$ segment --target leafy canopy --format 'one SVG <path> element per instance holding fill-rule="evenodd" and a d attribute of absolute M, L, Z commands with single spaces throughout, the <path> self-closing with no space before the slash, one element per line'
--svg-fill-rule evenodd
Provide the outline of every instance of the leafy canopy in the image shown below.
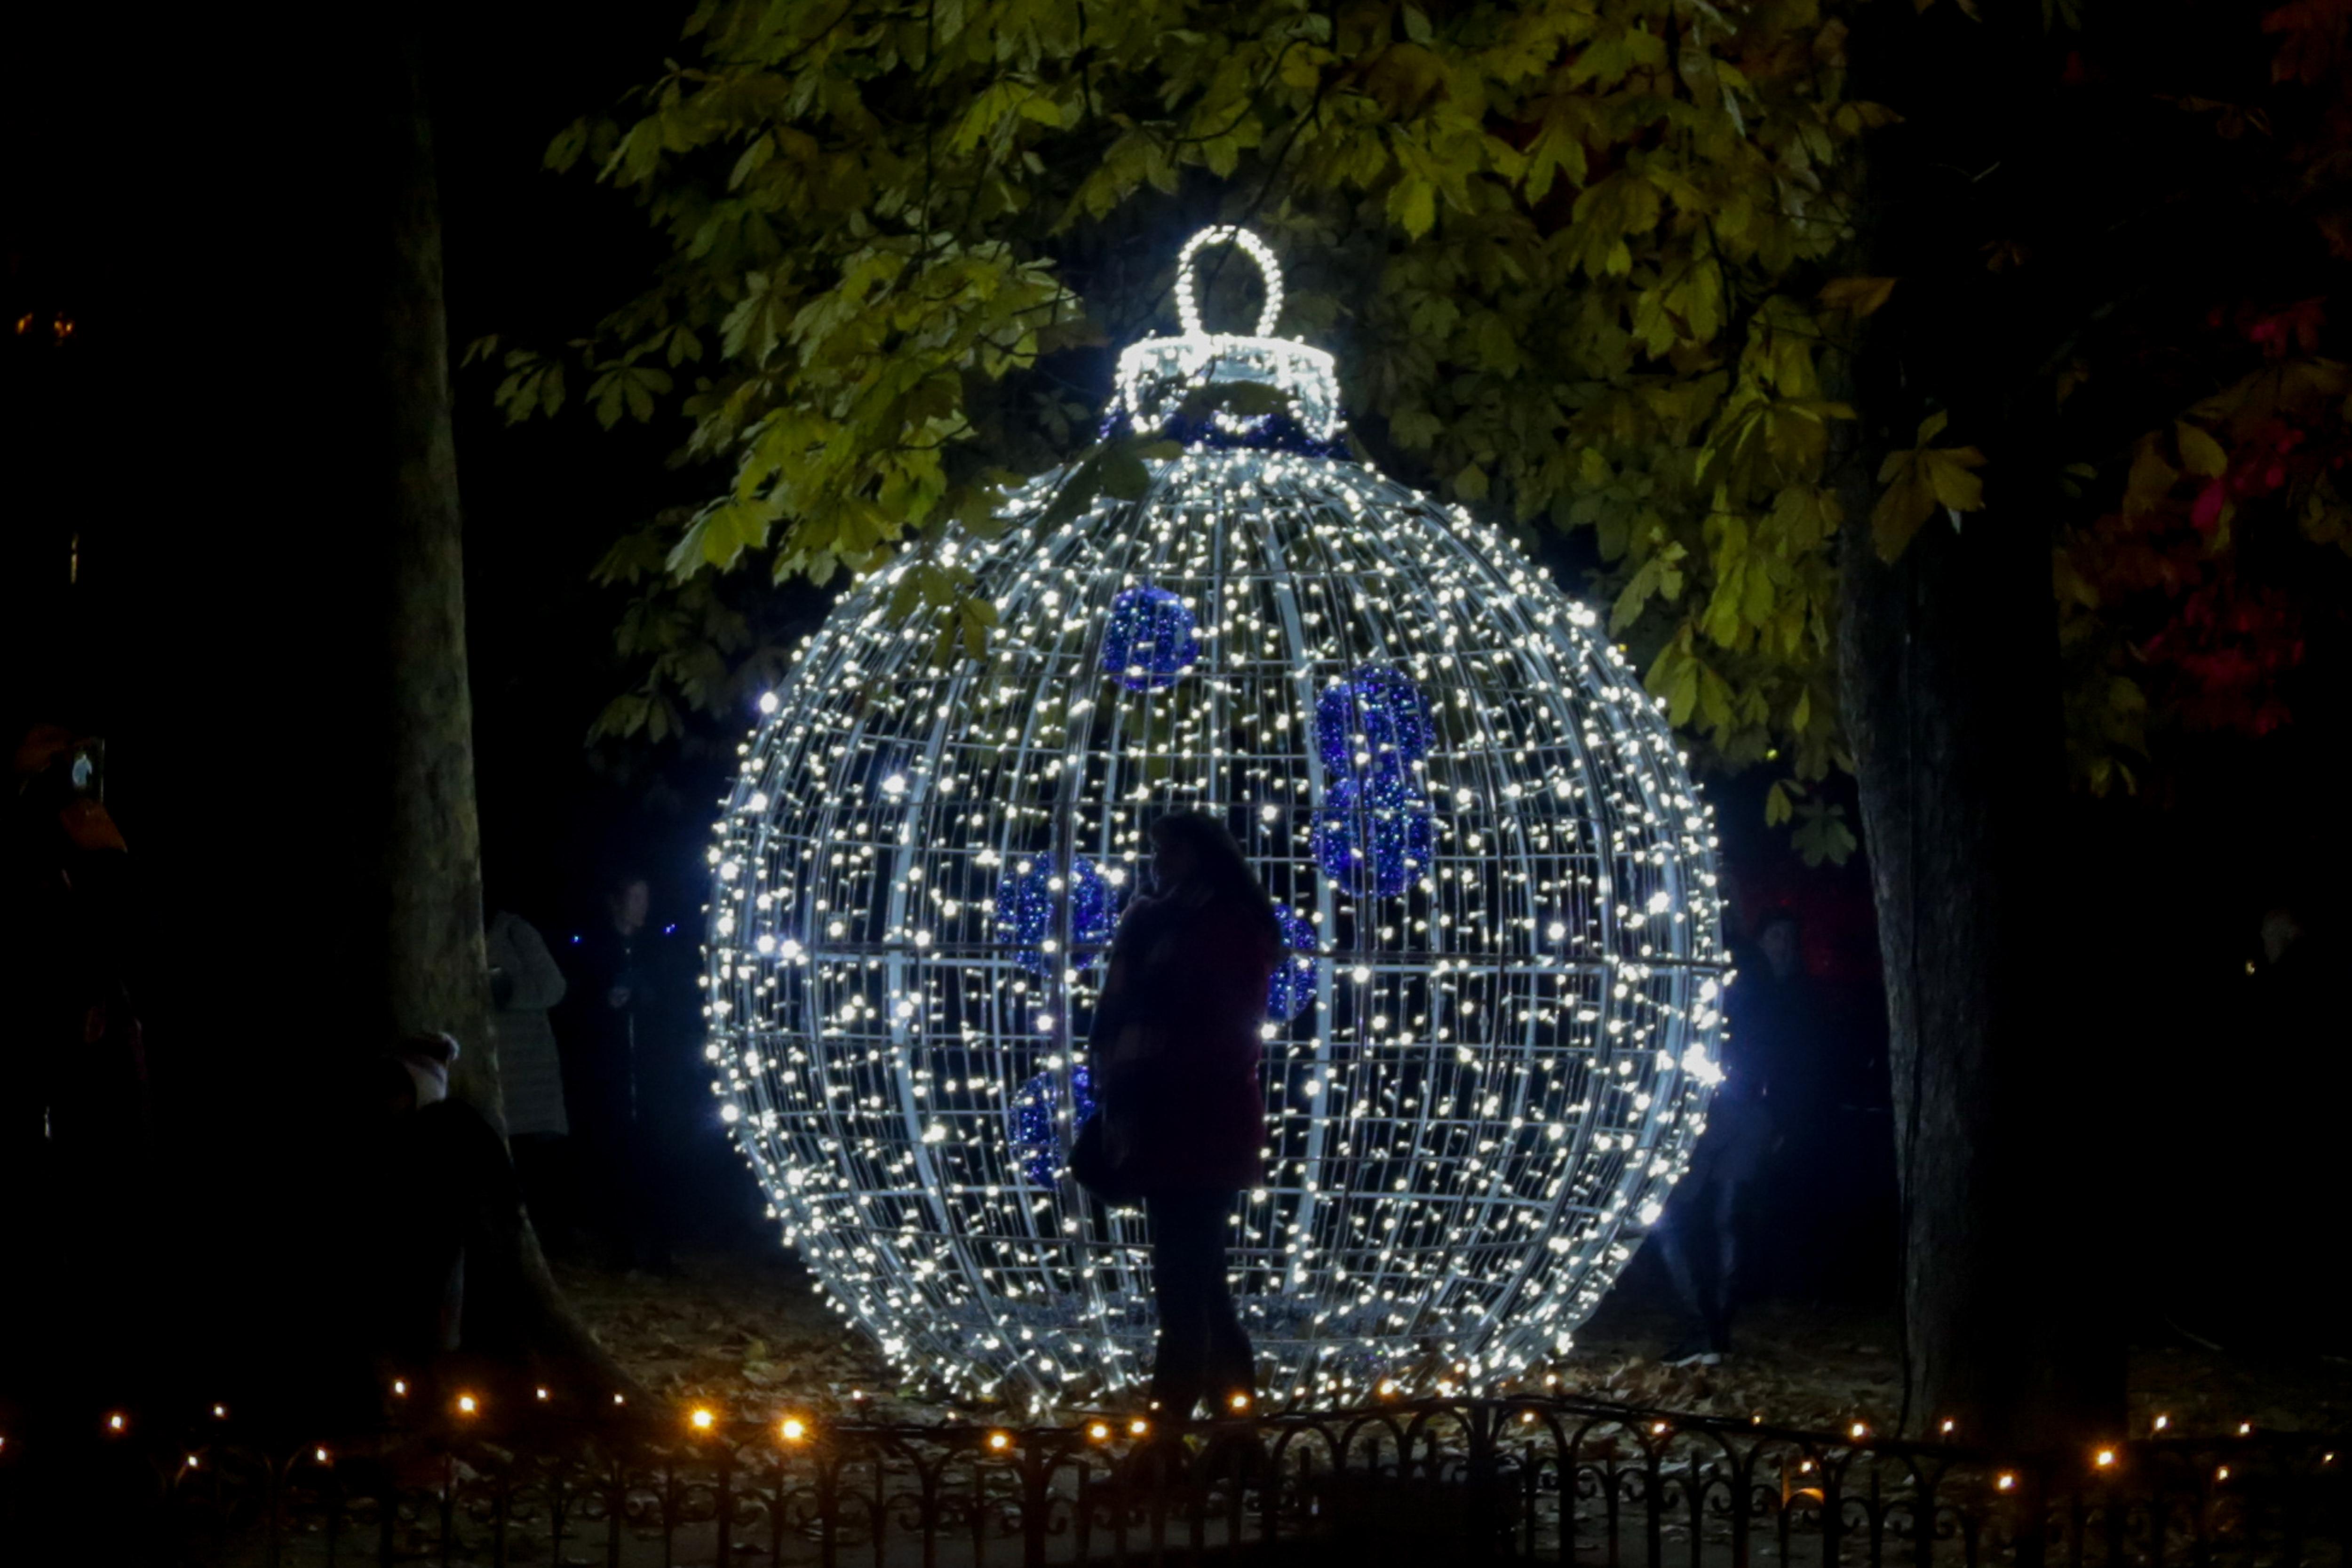
<path fill-rule="evenodd" d="M 1842 97 L 1844 29 L 1812 0 L 1547 0 L 1547 4 L 1183 3 L 1180 0 L 707 0 L 687 28 L 699 53 L 643 91 L 635 119 L 576 123 L 549 153 L 634 194 L 672 247 L 653 284 L 567 356 L 509 351 L 498 398 L 513 417 L 556 412 L 576 384 L 606 424 L 678 407 L 690 422 L 683 456 L 731 470 L 664 552 L 675 577 L 760 556 L 777 577 L 870 569 L 908 538 L 990 526 L 1012 458 L 1078 456 L 1103 394 L 1099 344 L 1148 328 L 1124 312 L 1163 305 L 1175 244 L 1195 221 L 1251 222 L 1284 253 L 1293 279 L 1284 328 L 1339 347 L 1354 412 L 1402 466 L 1510 519 L 1594 531 L 1619 633 L 1635 644 L 1668 710 L 1735 763 L 1789 749 L 1775 815 L 1837 760 L 1828 634 L 1838 504 L 1822 479 L 1832 422 L 1850 416 L 1821 386 L 1823 342 L 1888 299 L 1888 279 L 1832 279 L 1825 265 L 1850 234 L 1831 180 L 1842 151 L 1885 113 Z M 1969 458 L 1924 447 L 1895 485 L 1957 508 L 1975 503 Z M 659 673 L 607 718 L 630 730 L 677 694 Z M 642 539 L 616 550 L 606 574 L 652 584 Z M 928 596 L 954 604 L 971 584 L 944 565 L 921 577 Z M 1133 482 L 1132 454 L 1095 454 L 1101 483 Z M 1842 824 L 1807 802 L 1819 848 L 1841 848 Z"/>

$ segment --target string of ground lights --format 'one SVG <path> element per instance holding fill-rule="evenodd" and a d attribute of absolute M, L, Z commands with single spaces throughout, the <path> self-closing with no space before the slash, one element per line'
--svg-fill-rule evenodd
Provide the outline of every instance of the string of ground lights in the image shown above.
<path fill-rule="evenodd" d="M 912 1375 L 1037 1411 L 1138 1384 L 1150 1368 L 1149 1248 L 1140 1212 L 1102 1209 L 1067 1178 L 1065 1150 L 1088 1099 L 1084 1040 L 1117 915 L 1138 886 L 1151 818 L 1182 805 L 1223 816 L 1282 907 L 1292 950 L 1267 998 L 1268 1178 L 1236 1214 L 1231 1266 L 1270 1399 L 1330 1401 L 1395 1383 L 1465 1391 L 1507 1382 L 1567 1348 L 1686 1162 L 1717 1067 L 1725 974 L 1711 825 L 1663 718 L 1595 623 L 1498 533 L 1333 453 L 1341 427 L 1330 356 L 1270 332 L 1281 289 L 1272 256 L 1252 234 L 1214 228 L 1186 247 L 1179 277 L 1185 332 L 1129 348 L 1107 428 L 1177 435 L 1183 455 L 1152 464 L 1149 493 L 1046 525 L 1058 473 L 1018 491 L 1000 538 L 940 546 L 999 608 L 989 657 L 933 664 L 934 621 L 886 610 L 902 564 L 853 587 L 768 699 L 716 830 L 707 978 L 709 1054 L 724 1116 L 828 1298 Z M 1199 331 L 1192 259 L 1210 241 L 1235 242 L 1264 269 L 1269 303 L 1255 337 Z M 1278 414 L 1187 413 L 1186 388 L 1255 380 L 1291 395 Z"/>

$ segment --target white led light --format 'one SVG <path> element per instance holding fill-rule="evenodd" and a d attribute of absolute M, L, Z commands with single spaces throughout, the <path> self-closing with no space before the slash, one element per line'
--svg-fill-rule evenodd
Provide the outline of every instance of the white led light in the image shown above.
<path fill-rule="evenodd" d="M 1124 350 L 1118 362 L 1114 412 L 1128 416 L 1139 432 L 1166 429 L 1193 390 L 1212 382 L 1255 382 L 1291 395 L 1291 413 L 1310 438 L 1327 442 L 1336 439 L 1343 426 L 1334 363 L 1329 354 L 1296 341 L 1271 336 L 1284 298 L 1280 272 L 1271 252 L 1256 236 L 1244 229 L 1220 226 L 1197 233 L 1181 255 L 1176 289 L 1181 331 L 1177 337 L 1146 339 Z M 1198 307 L 1194 257 L 1202 245 L 1229 240 L 1257 264 L 1265 280 L 1266 302 L 1253 335 L 1203 332 Z M 1247 435 L 1266 426 L 1271 416 L 1244 416 L 1221 408 L 1213 415 L 1217 426 L 1231 435 Z"/>

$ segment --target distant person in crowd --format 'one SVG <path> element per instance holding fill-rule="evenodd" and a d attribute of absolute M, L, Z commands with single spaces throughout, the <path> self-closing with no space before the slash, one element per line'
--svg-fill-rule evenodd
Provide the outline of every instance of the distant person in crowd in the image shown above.
<path fill-rule="evenodd" d="M 2253 1042 L 2264 1049 L 2292 1054 L 2320 1079 L 2345 1059 L 2347 1043 L 2339 1016 L 2340 968 L 2324 952 L 2325 933 L 2315 933 L 2297 905 L 2277 901 L 2263 910 L 2256 927 L 2255 960 L 2248 964 L 2247 996 L 2240 1017 L 2253 1028 Z M 2324 1096 L 2331 1119 L 2342 1113 L 2342 1100 Z"/>
<path fill-rule="evenodd" d="M 677 1273 L 675 1247 L 678 1146 L 690 1131 L 685 1124 L 683 1085 L 692 1073 L 667 955 L 651 921 L 651 887 L 643 876 L 623 872 L 606 884 L 601 917 L 582 938 L 572 1017 L 577 1033 L 574 1106 L 591 1148 L 613 1261 L 618 1268 Z"/>
<path fill-rule="evenodd" d="M 2261 972 L 2274 977 L 2286 971 L 2291 963 L 2299 963 L 2306 951 L 2304 942 L 2305 933 L 2302 921 L 2290 905 L 2279 904 L 2265 910 L 2259 922 L 2258 938 L 2262 957 Z"/>
<path fill-rule="evenodd" d="M 1823 1009 L 1802 969 L 1800 926 L 1792 913 L 1777 908 L 1764 915 L 1755 934 L 1758 963 L 1742 967 L 1726 996 L 1728 1029 L 1724 1056 L 1725 1079 L 1715 1093 L 1691 1166 L 1671 1195 L 1657 1232 L 1664 1261 L 1691 1322 L 1690 1331 L 1666 1358 L 1670 1363 L 1714 1363 L 1729 1351 L 1732 1320 L 1748 1257 L 1740 1225 L 1755 1187 L 1776 1147 L 1790 1134 L 1807 1135 L 1816 1119 Z"/>
<path fill-rule="evenodd" d="M 1207 815 L 1187 811 L 1162 816 L 1152 825 L 1153 889 L 1129 905 L 1115 938 L 1094 1032 L 1095 1079 L 1112 1160 L 1142 1199 L 1151 1235 L 1159 1331 L 1150 1396 L 1163 1417 L 1186 1420 L 1204 1396 L 1216 1415 L 1246 1411 L 1255 1399 L 1254 1356 L 1227 1280 L 1227 1238 L 1239 1193 L 1258 1184 L 1266 1130 L 1259 1070 L 1268 985 L 1283 945 L 1269 898 L 1225 826 Z"/>
<path fill-rule="evenodd" d="M 102 799 L 102 743 L 52 724 L 37 724 L 21 734 L 12 755 L 11 793 L 0 856 L 0 988 L 7 1010 L 0 1024 L 14 1045 L 12 1067 L 0 1076 L 0 1172 L 37 1158 L 91 1156 L 117 1163 L 125 1132 L 145 1125 L 147 1088 L 142 1026 L 131 997 L 126 846 Z"/>
<path fill-rule="evenodd" d="M 2200 1139 L 2217 1144 L 2219 1157 L 2257 1172 L 2267 1193 L 2339 1194 L 2344 1187 L 2343 1119 L 2352 1094 L 2352 1047 L 2342 1009 L 2343 957 L 2330 908 L 2298 900 L 2274 900 L 2264 907 L 2254 930 L 2256 948 L 2232 1032 L 2240 1037 L 2239 1067 L 2212 1086 L 2191 1124 Z M 2341 1249 L 2313 1246 L 2313 1214 L 2301 1203 L 2267 1201 L 2224 1185 L 2213 1234 L 2227 1236 L 2243 1252 L 2221 1308 L 2201 1319 L 2231 1350 L 2259 1348 L 2260 1354 L 2352 1356 L 2352 1315 L 2337 1279 Z"/>
<path fill-rule="evenodd" d="M 489 920 L 484 934 L 495 1008 L 491 1017 L 509 1141 L 529 1209 L 545 1244 L 562 1249 L 575 1220 L 566 1160 L 569 1125 L 560 1054 L 548 1011 L 563 999 L 567 982 L 538 930 L 509 910 L 499 910 Z"/>
<path fill-rule="evenodd" d="M 142 1020 L 132 1003 L 132 896 L 126 844 L 103 803 L 103 742 L 61 727 L 40 722 L 13 733 L 5 793 L 0 795 L 0 1256 L 7 1264 L 0 1291 L 0 1419 L 24 1420 L 26 1409 L 79 1397 L 142 1362 L 154 1330 L 146 1318 L 156 1287 L 145 1277 L 158 1219 L 149 1158 L 148 1087 Z"/>

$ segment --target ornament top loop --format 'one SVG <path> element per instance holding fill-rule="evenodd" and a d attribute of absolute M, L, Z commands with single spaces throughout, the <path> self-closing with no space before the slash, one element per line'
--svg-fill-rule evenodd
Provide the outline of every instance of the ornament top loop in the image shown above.
<path fill-rule="evenodd" d="M 1275 447 L 1324 457 L 1345 455 L 1339 444 L 1344 424 L 1331 355 L 1300 342 L 1271 335 L 1285 300 L 1281 272 L 1270 248 L 1256 234 L 1236 226 L 1215 226 L 1196 233 L 1179 253 L 1176 294 L 1181 330 L 1175 337 L 1144 339 L 1123 351 L 1118 363 L 1116 397 L 1105 425 L 1106 437 L 1129 431 L 1165 433 L 1185 444 Z M 1202 246 L 1230 242 L 1257 264 L 1265 281 L 1265 300 L 1253 334 L 1207 332 L 1201 321 L 1195 258 Z M 1190 395 L 1206 384 L 1255 383 L 1284 395 L 1279 412 L 1244 414 L 1228 406 L 1202 411 L 1188 406 Z"/>
<path fill-rule="evenodd" d="M 1272 336 L 1283 301 L 1283 284 L 1279 266 L 1270 247 L 1250 229 L 1228 225 L 1209 226 L 1194 234 L 1180 253 L 1175 290 L 1181 330 L 1190 336 L 1202 333 L 1194 263 L 1198 251 L 1210 243 L 1232 243 L 1257 265 L 1264 280 L 1265 298 L 1260 317 L 1251 335 L 1264 337 Z"/>

